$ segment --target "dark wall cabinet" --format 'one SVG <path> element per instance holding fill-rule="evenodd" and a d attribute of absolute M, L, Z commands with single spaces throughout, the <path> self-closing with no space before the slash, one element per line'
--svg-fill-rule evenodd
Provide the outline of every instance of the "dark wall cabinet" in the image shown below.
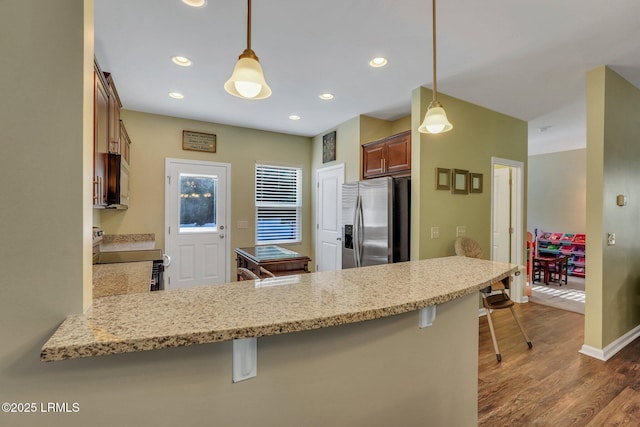
<path fill-rule="evenodd" d="M 411 132 L 410 130 L 362 145 L 362 177 L 365 179 L 386 176 L 406 176 L 411 174 Z"/>
<path fill-rule="evenodd" d="M 120 119 L 120 110 L 122 105 L 111 74 L 102 71 L 94 58 L 94 134 L 93 205 L 97 208 L 102 208 L 108 206 L 109 179 L 114 179 L 114 174 L 119 172 L 110 169 L 109 154 L 117 154 L 122 156 L 122 162 L 123 166 L 119 176 L 122 185 L 126 185 L 126 194 L 128 203 L 128 190 L 129 182 L 128 178 L 130 159 L 130 140 L 123 123 Z M 114 169 L 113 161 L 110 168 Z"/>

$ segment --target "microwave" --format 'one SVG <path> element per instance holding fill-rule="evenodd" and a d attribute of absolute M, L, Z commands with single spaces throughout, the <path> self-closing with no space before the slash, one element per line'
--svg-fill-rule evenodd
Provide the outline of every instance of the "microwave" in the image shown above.
<path fill-rule="evenodd" d="M 119 154 L 108 153 L 107 158 L 107 208 L 116 209 L 127 209 L 129 202 L 129 166 L 125 159 Z"/>

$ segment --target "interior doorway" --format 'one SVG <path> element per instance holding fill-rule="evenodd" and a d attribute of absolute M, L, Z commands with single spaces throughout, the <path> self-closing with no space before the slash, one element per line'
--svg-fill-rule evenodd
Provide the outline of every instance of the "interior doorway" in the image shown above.
<path fill-rule="evenodd" d="M 520 303 L 527 302 L 528 298 L 525 294 L 526 277 L 524 243 L 524 162 L 492 157 L 491 164 L 492 175 L 491 246 L 491 260 L 520 265 L 520 274 L 514 277 L 511 288 L 511 298 L 516 302 Z"/>

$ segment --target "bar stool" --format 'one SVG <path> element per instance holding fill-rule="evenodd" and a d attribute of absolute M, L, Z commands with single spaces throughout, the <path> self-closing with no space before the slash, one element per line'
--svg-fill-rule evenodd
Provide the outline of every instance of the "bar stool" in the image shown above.
<path fill-rule="evenodd" d="M 529 348 L 532 349 L 532 343 L 526 333 L 513 308 L 514 303 L 506 292 L 508 288 L 508 278 L 501 281 L 497 282 L 482 290 L 480 292 L 488 323 L 496 356 L 498 362 L 501 362 L 501 356 L 491 316 L 491 311 L 509 308 Z M 455 242 L 454 246 L 456 255 L 477 258 L 482 258 L 482 250 L 479 244 L 473 239 L 466 237 L 458 237 Z"/>

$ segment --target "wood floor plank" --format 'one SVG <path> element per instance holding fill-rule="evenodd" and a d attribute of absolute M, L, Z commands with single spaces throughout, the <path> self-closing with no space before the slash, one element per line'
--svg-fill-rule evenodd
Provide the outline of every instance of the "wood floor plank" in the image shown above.
<path fill-rule="evenodd" d="M 617 426 L 640 426 L 640 338 L 633 342 L 606 363 L 578 353 L 584 341 L 584 315 L 533 303 L 516 305 L 516 311 L 534 346 L 529 350 L 509 310 L 494 311 L 493 320 L 502 357 L 501 364 L 496 360 L 486 319 L 481 316 L 479 323 L 478 418 L 480 426 L 597 426 L 608 425 Z"/>
<path fill-rule="evenodd" d="M 640 425 L 640 392 L 628 387 L 627 387 L 588 423 L 587 427 L 616 426 L 636 426 Z"/>

